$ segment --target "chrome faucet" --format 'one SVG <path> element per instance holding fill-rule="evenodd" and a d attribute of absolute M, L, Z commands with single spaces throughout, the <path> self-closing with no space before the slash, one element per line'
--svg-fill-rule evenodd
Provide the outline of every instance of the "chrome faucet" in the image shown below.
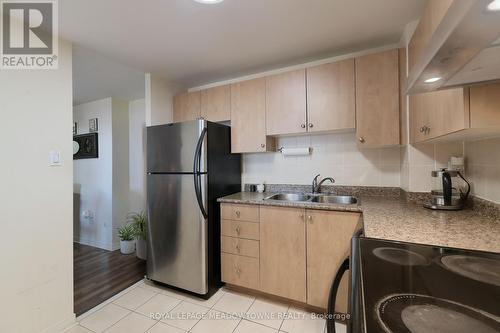
<path fill-rule="evenodd" d="M 329 177 L 323 178 L 318 184 L 318 179 L 320 176 L 320 174 L 319 174 L 315 176 L 312 183 L 312 193 L 315 194 L 320 192 L 321 185 L 326 181 L 330 181 L 332 184 L 336 182 L 335 181 L 333 178 Z"/>

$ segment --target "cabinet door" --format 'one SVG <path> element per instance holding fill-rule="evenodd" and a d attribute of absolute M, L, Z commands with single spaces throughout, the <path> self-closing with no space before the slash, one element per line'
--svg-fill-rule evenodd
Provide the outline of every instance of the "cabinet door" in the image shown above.
<path fill-rule="evenodd" d="M 498 128 L 500 125 L 500 83 L 492 83 L 494 84 L 476 85 L 470 87 L 470 128 Z"/>
<path fill-rule="evenodd" d="M 275 135 L 299 133 L 303 133 L 307 131 L 306 124 L 306 88 L 305 69 L 301 69 L 267 77 L 266 80 L 266 122 L 268 135 Z"/>
<path fill-rule="evenodd" d="M 307 303 L 314 306 L 326 309 L 328 301 L 329 291 L 332 282 L 335 276 L 337 269 L 344 259 L 349 255 L 350 249 L 350 241 L 357 227 L 360 215 L 356 213 L 312 210 L 306 210 L 307 232 Z M 346 274 L 342 280 L 337 296 L 336 311 L 345 313 L 347 308 L 347 286 L 348 279 Z"/>
<path fill-rule="evenodd" d="M 231 84 L 231 149 L 233 153 L 257 152 L 271 151 L 274 150 L 274 139 L 266 137 L 266 87 L 265 78 L 250 80 Z"/>
<path fill-rule="evenodd" d="M 414 143 L 424 141 L 465 129 L 469 127 L 469 92 L 468 88 L 456 88 L 413 95 L 410 96 L 410 128 L 411 142 Z"/>
<path fill-rule="evenodd" d="M 201 92 L 201 117 L 207 120 L 215 122 L 226 121 L 230 120 L 230 113 L 231 91 L 230 85 L 223 85 L 225 86 L 220 86 L 203 90 Z"/>
<path fill-rule="evenodd" d="M 308 132 L 315 132 L 355 128 L 355 94 L 354 71 L 354 59 L 348 59 L 343 61 L 312 67 L 307 69 L 307 106 L 308 128 Z"/>
<path fill-rule="evenodd" d="M 306 302 L 306 243 L 304 210 L 295 208 L 274 207 L 268 206 L 261 206 L 260 211 L 261 226 L 260 233 L 260 272 L 261 290 L 267 293 L 283 297 L 302 302 Z"/>
<path fill-rule="evenodd" d="M 201 93 L 199 91 L 197 92 L 184 93 L 174 96 L 174 103 L 173 122 L 179 122 L 193 120 L 200 118 Z"/>
<path fill-rule="evenodd" d="M 393 49 L 388 51 L 364 56 L 356 58 L 355 62 L 356 70 L 356 128 L 360 147 L 376 147 L 396 145 L 400 144 L 399 126 L 399 94 L 398 49 Z"/>

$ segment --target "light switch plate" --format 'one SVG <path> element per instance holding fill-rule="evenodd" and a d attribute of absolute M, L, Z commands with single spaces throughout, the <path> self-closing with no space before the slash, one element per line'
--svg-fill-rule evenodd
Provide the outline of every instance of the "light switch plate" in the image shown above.
<path fill-rule="evenodd" d="M 61 155 L 59 151 L 50 151 L 49 154 L 49 166 L 61 166 L 62 164 L 61 159 Z"/>

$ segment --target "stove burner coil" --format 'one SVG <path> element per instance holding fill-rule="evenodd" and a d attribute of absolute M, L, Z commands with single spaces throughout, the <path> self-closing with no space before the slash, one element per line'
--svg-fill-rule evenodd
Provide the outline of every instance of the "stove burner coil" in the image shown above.
<path fill-rule="evenodd" d="M 486 258 L 462 255 L 449 255 L 441 257 L 441 264 L 447 269 L 455 273 L 468 278 L 485 283 L 495 285 L 500 287 L 500 261 Z"/>
<path fill-rule="evenodd" d="M 377 257 L 385 261 L 400 265 L 409 266 L 417 266 L 426 265 L 431 262 L 426 258 L 420 254 L 415 252 L 404 249 L 395 248 L 387 247 L 380 247 L 373 250 L 373 254 Z"/>
<path fill-rule="evenodd" d="M 427 333 L 431 332 L 450 333 L 500 333 L 500 318 L 484 311 L 480 310 L 455 302 L 423 295 L 411 294 L 396 294 L 387 297 L 378 302 L 375 310 L 377 319 L 381 327 L 388 333 Z"/>

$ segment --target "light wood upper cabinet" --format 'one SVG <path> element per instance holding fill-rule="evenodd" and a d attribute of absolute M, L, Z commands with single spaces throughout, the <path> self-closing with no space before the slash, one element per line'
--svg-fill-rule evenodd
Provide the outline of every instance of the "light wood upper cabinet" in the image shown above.
<path fill-rule="evenodd" d="M 388 51 L 359 57 L 355 59 L 356 73 L 356 131 L 360 147 L 376 147 L 396 145 L 400 144 L 399 123 L 399 95 L 398 52 L 397 48 Z"/>
<path fill-rule="evenodd" d="M 410 128 L 410 139 L 411 143 L 425 142 L 431 140 L 435 141 L 452 137 L 457 140 L 481 138 L 487 136 L 500 134 L 500 110 L 499 106 L 500 100 L 500 83 L 491 83 L 493 84 L 475 85 L 470 87 L 456 88 L 420 94 L 410 95 L 410 108 L 409 112 Z"/>
<path fill-rule="evenodd" d="M 233 153 L 258 152 L 273 151 L 275 148 L 274 143 L 274 139 L 266 137 L 266 82 L 265 78 L 260 78 L 231 84 L 231 149 Z"/>
<path fill-rule="evenodd" d="M 306 303 L 306 230 L 304 213 L 304 209 L 265 206 L 260 206 L 260 276 L 261 290 L 267 293 Z"/>
<path fill-rule="evenodd" d="M 469 127 L 469 92 L 468 88 L 456 88 L 452 89 L 444 90 L 420 94 L 410 95 L 410 141 L 413 143 L 431 139 Z"/>
<path fill-rule="evenodd" d="M 225 85 L 223 86 L 219 86 L 207 89 L 201 91 L 201 117 L 207 120 L 215 122 L 226 121 L 230 120 L 230 112 L 231 94 L 231 90 L 230 85 Z"/>
<path fill-rule="evenodd" d="M 201 94 L 198 90 L 197 92 L 190 92 L 179 94 L 174 97 L 174 103 L 173 122 L 179 122 L 193 120 L 200 118 L 201 114 Z"/>
<path fill-rule="evenodd" d="M 307 131 L 306 124 L 306 80 L 305 69 L 292 71 L 266 77 L 266 119 L 267 135 L 277 135 L 286 134 L 303 133 Z"/>
<path fill-rule="evenodd" d="M 486 129 L 493 128 L 500 128 L 500 83 L 492 83 L 494 84 L 480 85 L 475 85 L 470 87 L 470 124 L 471 128 L 482 128 Z"/>
<path fill-rule="evenodd" d="M 357 228 L 360 216 L 360 214 L 347 212 L 340 212 L 313 210 L 306 210 L 307 236 L 307 303 L 313 306 L 325 309 L 327 306 L 330 286 L 342 261 L 349 255 L 351 239 Z M 347 273 L 341 281 L 337 296 L 336 311 L 345 313 L 347 309 Z"/>
<path fill-rule="evenodd" d="M 354 59 L 348 59 L 341 61 L 307 68 L 307 106 L 308 128 L 308 132 L 315 132 L 355 128 L 355 100 Z"/>

